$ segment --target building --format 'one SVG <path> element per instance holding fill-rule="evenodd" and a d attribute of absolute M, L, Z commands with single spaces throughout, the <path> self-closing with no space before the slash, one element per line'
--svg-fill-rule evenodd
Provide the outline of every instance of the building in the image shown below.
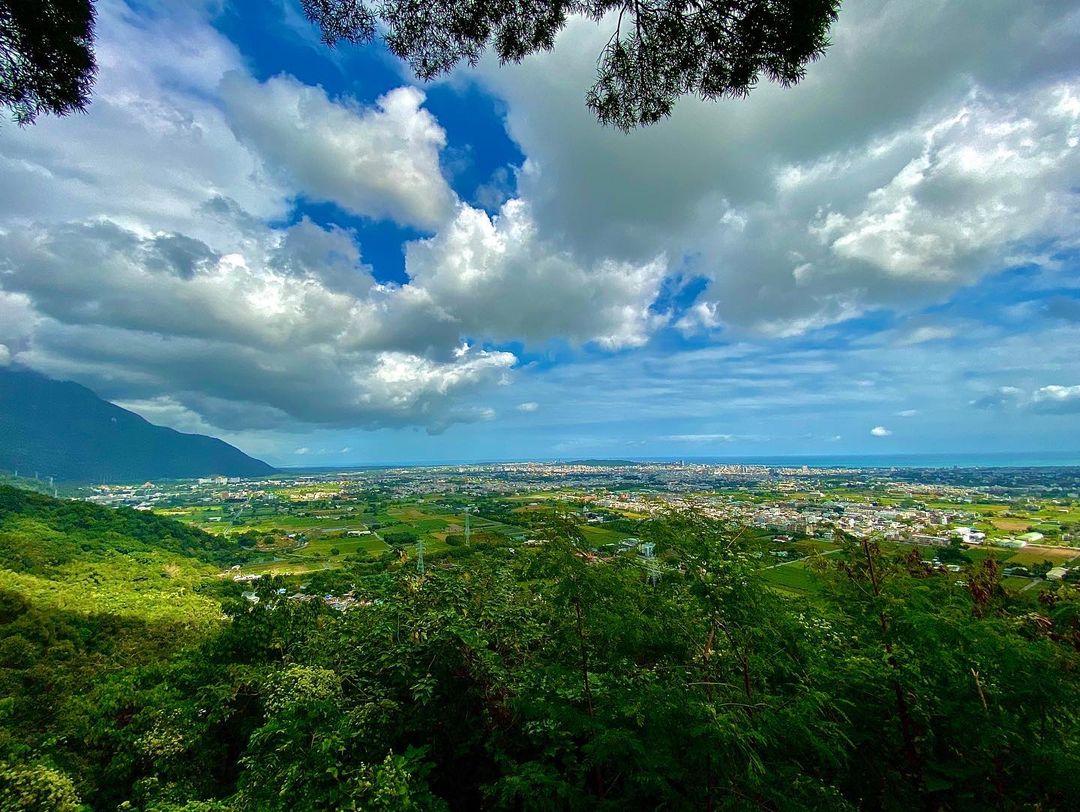
<path fill-rule="evenodd" d="M 911 537 L 913 543 L 922 545 L 941 546 L 948 546 L 949 542 L 948 538 L 937 536 L 921 534 L 916 534 Z"/>

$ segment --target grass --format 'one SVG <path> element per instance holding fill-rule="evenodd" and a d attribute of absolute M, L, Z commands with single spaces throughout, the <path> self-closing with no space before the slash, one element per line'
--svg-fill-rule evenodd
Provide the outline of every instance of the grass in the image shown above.
<path fill-rule="evenodd" d="M 976 565 L 988 558 L 994 558 L 1000 563 L 1015 564 L 1015 551 L 1011 550 L 995 549 L 983 547 L 968 548 L 963 553 Z"/>
<path fill-rule="evenodd" d="M 243 574 L 284 575 L 301 575 L 322 570 L 331 569 L 336 566 L 334 562 L 328 560 L 320 561 L 315 560 L 305 561 L 283 559 L 247 565 L 242 570 Z"/>
<path fill-rule="evenodd" d="M 1056 565 L 1065 563 L 1080 555 L 1080 550 L 1072 548 L 1037 548 L 1027 547 L 1019 550 L 1009 558 L 1009 564 L 1029 566 L 1039 564 L 1045 561 L 1050 561 Z"/>
<path fill-rule="evenodd" d="M 586 542 L 598 547 L 608 544 L 616 543 L 625 538 L 629 537 L 630 534 L 591 525 L 583 525 L 578 527 L 582 533 Z"/>
<path fill-rule="evenodd" d="M 295 550 L 292 554 L 299 557 L 328 557 L 332 555 L 331 550 L 337 549 L 341 556 L 359 554 L 377 555 L 388 549 L 388 545 L 379 538 L 373 535 L 362 537 L 330 538 L 322 538 L 311 541 L 302 548 Z"/>
<path fill-rule="evenodd" d="M 831 541 L 820 539 L 806 538 L 784 546 L 784 549 L 791 548 L 809 554 L 814 554 L 838 549 L 841 545 Z"/>
<path fill-rule="evenodd" d="M 763 570 L 761 574 L 762 578 L 773 585 L 788 590 L 806 594 L 818 593 L 823 589 L 822 584 L 815 574 L 807 569 L 804 561 L 801 560 Z"/>
<path fill-rule="evenodd" d="M 1030 579 L 1017 576 L 1007 576 L 1002 579 L 1002 584 L 1009 593 L 1017 593 L 1026 588 L 1033 582 Z"/>

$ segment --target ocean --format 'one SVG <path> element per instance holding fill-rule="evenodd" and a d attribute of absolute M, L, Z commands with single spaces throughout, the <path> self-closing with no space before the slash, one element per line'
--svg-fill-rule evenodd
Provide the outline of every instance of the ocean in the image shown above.
<path fill-rule="evenodd" d="M 669 457 L 642 459 L 643 462 L 677 462 L 681 460 L 695 463 L 760 465 L 772 467 L 849 468 L 1006 468 L 1029 467 L 1065 467 L 1080 466 L 1080 452 L 997 452 L 992 453 L 882 454 L 846 455 L 805 455 L 726 457 Z"/>

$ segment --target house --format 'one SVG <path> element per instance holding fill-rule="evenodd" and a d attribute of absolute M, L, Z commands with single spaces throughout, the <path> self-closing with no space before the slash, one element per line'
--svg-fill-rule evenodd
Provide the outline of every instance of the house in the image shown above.
<path fill-rule="evenodd" d="M 1068 571 L 1065 567 L 1057 566 L 1050 569 L 1046 574 L 1046 578 L 1049 580 L 1062 580 L 1067 575 Z"/>
<path fill-rule="evenodd" d="M 946 546 L 950 543 L 948 538 L 923 534 L 916 534 L 911 537 L 913 543 L 922 545 L 941 546 Z"/>

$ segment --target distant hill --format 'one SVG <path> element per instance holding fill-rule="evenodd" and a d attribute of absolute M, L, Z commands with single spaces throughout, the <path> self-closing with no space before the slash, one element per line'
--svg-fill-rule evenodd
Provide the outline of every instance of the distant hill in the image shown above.
<path fill-rule="evenodd" d="M 273 473 L 275 469 L 217 438 L 180 432 L 151 424 L 142 417 L 106 401 L 78 383 L 56 381 L 35 372 L 19 368 L 0 368 L 0 469 L 73 482 L 130 482 L 160 478 L 188 478 L 212 475 L 235 476 L 255 476 Z"/>

